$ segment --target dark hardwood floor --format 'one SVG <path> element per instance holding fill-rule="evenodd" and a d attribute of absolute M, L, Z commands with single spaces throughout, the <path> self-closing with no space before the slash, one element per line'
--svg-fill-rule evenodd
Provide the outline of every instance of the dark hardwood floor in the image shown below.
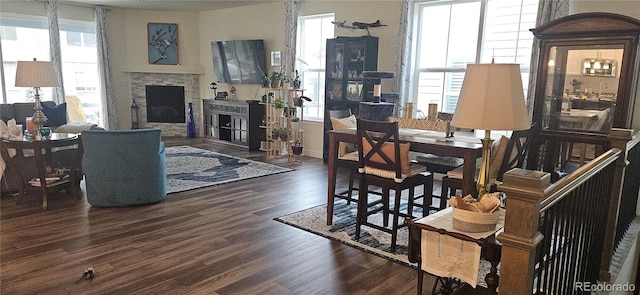
<path fill-rule="evenodd" d="M 415 294 L 417 277 L 414 269 L 272 220 L 276 217 L 326 203 L 326 166 L 321 159 L 305 158 L 303 164 L 288 164 L 284 158 L 271 163 L 296 169 L 290 172 L 168 195 L 166 201 L 157 204 L 122 208 L 96 208 L 89 205 L 84 194 L 81 199 L 68 195 L 52 196 L 46 211 L 35 198 L 16 206 L 14 197 L 0 198 L 0 294 Z M 201 139 L 164 139 L 166 146 L 187 145 L 256 160 L 265 161 L 265 154 Z M 78 281 L 87 267 L 94 267 L 98 275 L 91 281 Z M 425 275 L 425 289 L 430 289 L 432 281 Z M 346 173 L 338 185 L 345 187 Z"/>

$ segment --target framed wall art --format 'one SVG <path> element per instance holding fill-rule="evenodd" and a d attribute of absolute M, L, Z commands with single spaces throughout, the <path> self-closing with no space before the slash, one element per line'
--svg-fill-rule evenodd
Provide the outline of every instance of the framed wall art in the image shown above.
<path fill-rule="evenodd" d="M 280 66 L 282 65 L 281 56 L 281 51 L 271 51 L 271 66 Z"/>
<path fill-rule="evenodd" d="M 157 23 L 148 23 L 148 55 L 150 64 L 178 65 L 178 37 L 177 24 Z"/>

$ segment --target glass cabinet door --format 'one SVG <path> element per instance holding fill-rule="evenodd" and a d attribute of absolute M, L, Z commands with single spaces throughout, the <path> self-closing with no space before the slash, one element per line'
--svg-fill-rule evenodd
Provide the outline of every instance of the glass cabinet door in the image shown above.
<path fill-rule="evenodd" d="M 624 45 L 608 44 L 610 45 L 581 45 L 551 46 L 548 53 L 543 115 L 543 129 L 601 133 L 608 133 L 611 128 L 615 112 L 619 83 L 619 79 L 615 74 L 617 66 L 622 61 Z"/>

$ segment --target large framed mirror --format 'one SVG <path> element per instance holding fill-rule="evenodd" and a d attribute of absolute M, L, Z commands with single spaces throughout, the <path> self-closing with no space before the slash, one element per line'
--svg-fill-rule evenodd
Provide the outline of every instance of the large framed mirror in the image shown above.
<path fill-rule="evenodd" d="M 544 105 L 542 110 L 544 118 L 541 125 L 544 130 L 564 130 L 607 134 L 612 127 L 618 95 L 618 89 L 620 85 L 620 77 L 615 76 L 616 60 L 622 60 L 624 49 L 624 44 L 588 44 L 584 45 L 576 44 L 577 45 L 549 46 L 549 54 L 545 85 Z M 597 55 L 602 59 L 593 59 L 588 57 Z"/>
<path fill-rule="evenodd" d="M 540 168 L 542 164 L 544 170 L 551 172 L 558 169 L 566 158 L 572 156 L 574 151 L 568 149 L 576 144 L 581 144 L 581 160 L 580 165 L 607 148 L 608 141 L 607 136 L 612 128 L 630 128 L 632 118 L 634 101 L 637 95 L 638 73 L 638 43 L 640 35 L 640 20 L 625 16 L 607 13 L 585 13 L 572 15 L 558 19 L 531 31 L 540 42 L 532 120 L 540 127 L 536 135 L 536 144 L 532 145 L 529 155 L 528 169 Z"/>

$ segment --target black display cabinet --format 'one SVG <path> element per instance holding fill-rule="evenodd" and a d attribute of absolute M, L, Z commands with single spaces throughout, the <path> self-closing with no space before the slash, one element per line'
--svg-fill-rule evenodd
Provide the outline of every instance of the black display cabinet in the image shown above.
<path fill-rule="evenodd" d="M 365 36 L 361 37 L 339 37 L 327 40 L 326 52 L 325 95 L 325 110 L 351 109 L 352 113 L 357 114 L 359 110 L 359 104 L 363 101 L 372 101 L 373 83 L 366 83 L 362 76 L 362 71 L 376 71 L 378 59 L 378 38 L 371 36 Z M 327 161 L 328 143 L 327 128 L 325 127 L 324 134 L 324 148 L 323 157 L 325 162 Z M 324 121 L 331 120 L 325 116 Z M 324 126 L 328 126 L 326 121 Z"/>

